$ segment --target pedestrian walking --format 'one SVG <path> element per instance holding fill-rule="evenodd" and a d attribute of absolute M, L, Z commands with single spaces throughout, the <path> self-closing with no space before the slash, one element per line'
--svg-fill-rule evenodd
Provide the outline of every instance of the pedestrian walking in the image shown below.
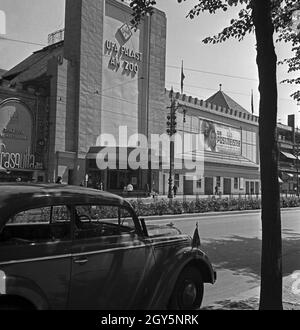
<path fill-rule="evenodd" d="M 178 189 L 177 185 L 174 185 L 173 188 L 174 196 L 176 197 Z"/>
<path fill-rule="evenodd" d="M 218 195 L 218 186 L 215 186 L 215 195 Z"/>

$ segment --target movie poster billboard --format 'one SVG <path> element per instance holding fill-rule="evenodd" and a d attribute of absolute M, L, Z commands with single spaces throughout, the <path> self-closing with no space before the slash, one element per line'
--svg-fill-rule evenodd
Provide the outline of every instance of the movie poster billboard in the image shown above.
<path fill-rule="evenodd" d="M 202 120 L 201 123 L 201 132 L 204 136 L 204 150 L 209 151 L 226 154 L 237 155 L 241 155 L 241 149 L 242 145 L 241 138 L 241 130 L 235 128 L 210 121 Z"/>
<path fill-rule="evenodd" d="M 0 166 L 9 169 L 27 169 L 35 167 L 35 161 L 34 156 L 31 152 L 32 138 L 33 120 L 29 111 L 22 103 L 15 101 L 10 101 L 0 105 Z"/>

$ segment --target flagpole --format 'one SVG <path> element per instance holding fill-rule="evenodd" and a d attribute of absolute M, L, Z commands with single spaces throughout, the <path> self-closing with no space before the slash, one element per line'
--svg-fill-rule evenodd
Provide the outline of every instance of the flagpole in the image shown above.
<path fill-rule="evenodd" d="M 183 69 L 183 61 L 182 59 L 181 74 L 181 94 L 183 94 L 184 81 L 185 77 Z"/>
<path fill-rule="evenodd" d="M 253 89 L 251 89 L 251 108 L 252 116 L 254 113 L 254 108 L 253 93 Z"/>

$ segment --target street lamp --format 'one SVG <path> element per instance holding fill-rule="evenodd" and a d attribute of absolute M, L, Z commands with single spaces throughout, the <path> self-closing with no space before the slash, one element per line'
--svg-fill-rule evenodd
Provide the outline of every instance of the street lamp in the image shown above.
<path fill-rule="evenodd" d="M 170 112 L 167 117 L 167 133 L 170 137 L 170 168 L 169 172 L 168 189 L 168 198 L 171 199 L 173 198 L 173 184 L 172 186 L 173 181 L 172 176 L 173 178 L 174 166 L 174 142 L 173 135 L 177 133 L 176 126 L 177 128 L 176 115 L 176 111 L 178 107 L 176 101 L 173 97 L 173 88 L 171 91 L 171 101 Z"/>

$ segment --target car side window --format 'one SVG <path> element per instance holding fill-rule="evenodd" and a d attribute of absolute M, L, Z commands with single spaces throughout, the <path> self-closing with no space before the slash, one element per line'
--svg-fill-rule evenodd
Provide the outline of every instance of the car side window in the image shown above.
<path fill-rule="evenodd" d="M 75 238 L 78 239 L 93 238 L 100 237 L 122 235 L 120 234 L 132 232 L 135 230 L 135 227 L 132 215 L 129 210 L 121 207 L 105 205 L 80 205 L 75 207 L 75 225 L 76 223 Z"/>
<path fill-rule="evenodd" d="M 31 209 L 20 212 L 16 214 L 9 219 L 8 224 L 16 224 L 45 223 L 50 223 L 51 207 L 43 207 L 41 208 Z"/>
<path fill-rule="evenodd" d="M 67 240 L 71 238 L 71 214 L 69 208 L 63 204 L 58 206 L 50 206 L 25 210 L 12 216 L 4 227 L 0 234 L 0 241 L 9 244 L 26 244 L 40 242 L 52 242 L 58 240 Z"/>

